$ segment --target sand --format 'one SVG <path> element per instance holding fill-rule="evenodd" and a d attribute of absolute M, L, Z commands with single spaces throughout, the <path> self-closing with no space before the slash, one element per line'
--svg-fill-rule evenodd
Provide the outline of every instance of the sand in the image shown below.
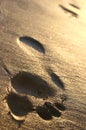
<path fill-rule="evenodd" d="M 83 0 L 42 0 L 1 0 L 0 3 L 0 130 L 63 130 L 85 130 L 86 126 L 86 63 L 86 10 L 86 2 Z"/>

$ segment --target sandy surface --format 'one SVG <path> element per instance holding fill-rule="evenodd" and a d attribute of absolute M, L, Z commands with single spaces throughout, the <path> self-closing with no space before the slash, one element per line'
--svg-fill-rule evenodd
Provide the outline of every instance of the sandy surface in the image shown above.
<path fill-rule="evenodd" d="M 86 4 L 85 0 L 42 0 L 0 0 L 0 130 L 18 130 L 16 129 L 25 130 L 85 130 L 86 126 Z"/>

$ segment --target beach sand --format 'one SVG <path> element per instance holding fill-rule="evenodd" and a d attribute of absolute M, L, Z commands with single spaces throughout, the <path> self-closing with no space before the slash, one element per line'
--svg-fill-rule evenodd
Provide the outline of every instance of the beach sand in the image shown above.
<path fill-rule="evenodd" d="M 0 130 L 63 130 L 85 130 L 86 126 L 86 64 L 86 10 L 86 2 L 83 0 L 42 0 L 0 0 Z"/>

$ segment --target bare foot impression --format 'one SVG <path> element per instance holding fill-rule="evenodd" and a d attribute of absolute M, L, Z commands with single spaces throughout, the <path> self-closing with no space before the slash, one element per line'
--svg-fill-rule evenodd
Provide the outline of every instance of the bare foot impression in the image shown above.
<path fill-rule="evenodd" d="M 63 105 L 63 101 L 61 102 L 47 102 L 46 99 L 49 97 L 53 97 L 55 94 L 54 89 L 50 87 L 48 83 L 39 77 L 26 72 L 19 72 L 19 73 L 15 75 L 11 78 L 11 82 L 12 88 L 16 91 L 14 92 L 9 91 L 8 96 L 7 94 L 6 99 L 9 109 L 9 113 L 12 117 L 12 118 L 18 122 L 20 128 L 21 124 L 25 121 L 27 114 L 30 113 L 34 112 L 38 114 L 40 118 L 42 118 L 44 120 L 52 120 L 54 116 L 55 117 L 59 118 L 61 115 L 62 111 L 66 110 L 65 106 Z M 33 101 L 27 96 L 29 95 L 36 97 L 34 98 L 44 99 L 45 97 L 45 100 L 44 104 L 40 106 L 41 105 L 34 106 Z M 58 77 L 55 77 L 55 80 L 57 80 L 59 86 L 63 89 L 64 86 Z M 54 75 L 52 75 L 52 80 L 54 80 Z"/>

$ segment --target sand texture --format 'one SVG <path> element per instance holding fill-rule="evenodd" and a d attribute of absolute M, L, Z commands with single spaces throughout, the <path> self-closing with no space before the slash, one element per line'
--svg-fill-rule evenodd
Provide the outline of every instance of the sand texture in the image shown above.
<path fill-rule="evenodd" d="M 63 130 L 85 130 L 86 126 L 86 1 L 84 0 L 0 0 L 0 130 Z"/>

